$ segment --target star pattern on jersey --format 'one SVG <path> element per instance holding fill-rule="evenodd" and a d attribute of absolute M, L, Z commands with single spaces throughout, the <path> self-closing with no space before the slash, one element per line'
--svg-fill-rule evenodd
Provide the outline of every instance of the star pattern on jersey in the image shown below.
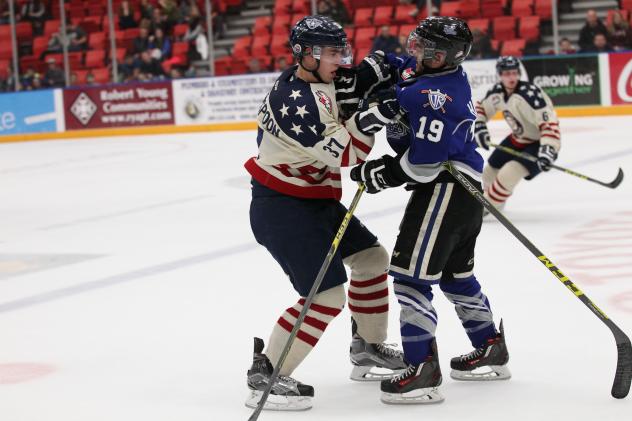
<path fill-rule="evenodd" d="M 306 109 L 306 105 L 301 105 L 303 106 L 296 106 L 297 110 L 295 114 L 296 115 L 301 116 L 299 117 L 304 118 L 304 115 L 309 113 Z"/>
<path fill-rule="evenodd" d="M 298 98 L 302 97 L 300 90 L 292 90 L 292 93 L 288 96 L 290 97 L 294 100 L 296 100 Z"/>
<path fill-rule="evenodd" d="M 311 131 L 316 135 L 318 135 L 317 131 L 316 130 L 316 125 L 310 125 L 312 126 L 308 126 Z"/>
<path fill-rule="evenodd" d="M 283 105 L 279 110 L 280 113 L 281 111 L 282 118 L 289 116 L 288 109 L 289 111 L 289 107 L 287 106 L 283 103 Z"/>
<path fill-rule="evenodd" d="M 301 131 L 301 126 L 296 124 L 292 123 L 292 127 L 293 128 L 289 129 L 295 132 L 297 136 L 301 133 L 303 133 L 302 129 Z"/>

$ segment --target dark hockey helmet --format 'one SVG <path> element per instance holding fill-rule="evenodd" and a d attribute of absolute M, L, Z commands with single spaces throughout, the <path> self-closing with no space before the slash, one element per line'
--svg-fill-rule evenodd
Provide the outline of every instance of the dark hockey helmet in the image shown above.
<path fill-rule="evenodd" d="M 518 70 L 520 73 L 520 66 L 521 64 L 519 59 L 513 56 L 502 56 L 497 59 L 496 66 L 497 74 L 500 75 L 503 71 L 510 70 Z"/>
<path fill-rule="evenodd" d="M 473 38 L 470 30 L 466 22 L 458 18 L 441 16 L 434 16 L 423 19 L 411 33 L 408 42 L 408 49 L 412 56 L 416 45 L 423 45 L 423 60 L 433 59 L 437 51 L 446 53 L 445 67 L 455 67 L 462 63 L 470 52 L 472 46 Z"/>
<path fill-rule="evenodd" d="M 289 40 L 293 55 L 300 62 L 301 58 L 305 55 L 306 48 L 311 46 L 313 58 L 320 59 L 320 47 L 331 47 L 340 48 L 343 52 L 342 62 L 339 64 L 351 64 L 352 60 L 351 50 L 346 33 L 341 25 L 329 17 L 320 15 L 311 15 L 303 18 L 296 23 L 292 29 L 290 35 Z"/>

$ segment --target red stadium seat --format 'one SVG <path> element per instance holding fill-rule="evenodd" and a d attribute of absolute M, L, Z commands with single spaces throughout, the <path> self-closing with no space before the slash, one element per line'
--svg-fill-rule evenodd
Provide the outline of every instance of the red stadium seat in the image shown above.
<path fill-rule="evenodd" d="M 251 55 L 259 57 L 260 56 L 264 56 L 269 55 L 269 50 L 270 40 L 271 40 L 269 36 L 255 36 L 251 48 Z"/>
<path fill-rule="evenodd" d="M 480 14 L 480 4 L 479 0 L 464 0 L 466 1 L 461 1 L 460 16 L 465 19 L 470 18 L 477 18 Z"/>
<path fill-rule="evenodd" d="M 376 27 L 364 27 L 362 28 L 357 28 L 355 34 L 355 42 L 354 47 L 358 49 L 366 48 L 371 46 L 376 33 Z"/>
<path fill-rule="evenodd" d="M 460 17 L 460 13 L 461 1 L 444 1 L 441 3 L 440 14 L 442 16 Z"/>
<path fill-rule="evenodd" d="M 379 6 L 375 8 L 373 19 L 373 24 L 377 26 L 389 25 L 392 23 L 393 7 L 389 5 L 390 6 Z"/>
<path fill-rule="evenodd" d="M 247 72 L 248 68 L 244 60 L 235 59 L 230 63 L 231 74 L 235 75 L 240 74 L 244 74 Z"/>
<path fill-rule="evenodd" d="M 486 18 L 492 18 L 500 16 L 504 14 L 502 2 L 499 0 L 482 0 L 480 8 L 481 10 L 481 17 Z"/>
<path fill-rule="evenodd" d="M 416 5 L 400 5 L 396 6 L 394 15 L 393 19 L 394 23 L 403 24 L 408 24 L 417 23 L 417 17 L 409 15 L 416 9 Z"/>
<path fill-rule="evenodd" d="M 533 13 L 533 0 L 513 0 L 511 10 L 511 14 L 515 17 L 520 17 L 531 16 Z"/>
<path fill-rule="evenodd" d="M 48 45 L 48 38 L 45 36 L 42 36 L 34 38 L 33 43 L 33 55 L 39 58 L 42 52 L 43 52 L 47 49 Z"/>
<path fill-rule="evenodd" d="M 630 16 L 630 11 L 628 10 L 623 9 L 619 10 L 613 9 L 615 10 L 609 10 L 608 12 L 606 24 L 608 25 L 612 23 L 613 17 L 616 12 L 619 12 L 624 21 L 628 21 Z"/>
<path fill-rule="evenodd" d="M 223 76 L 228 75 L 230 74 L 229 63 L 224 61 L 216 60 L 214 64 L 215 64 L 215 76 Z"/>
<path fill-rule="evenodd" d="M 285 55 L 291 52 L 290 48 L 288 44 L 288 39 L 287 35 L 281 36 L 273 35 L 270 45 L 270 55 L 275 56 L 281 55 Z"/>
<path fill-rule="evenodd" d="M 61 20 L 46 20 L 44 24 L 44 34 L 45 36 L 50 37 L 53 33 L 58 32 L 61 24 Z"/>
<path fill-rule="evenodd" d="M 291 9 L 293 13 L 296 13 L 304 15 L 309 15 L 310 13 L 310 7 L 309 3 L 304 0 L 294 0 L 292 3 Z"/>
<path fill-rule="evenodd" d="M 620 0 L 620 5 L 621 9 L 626 9 L 624 10 L 632 11 L 632 0 Z"/>
<path fill-rule="evenodd" d="M 250 46 L 252 42 L 252 36 L 245 36 L 237 39 L 233 47 L 232 52 L 233 56 L 237 57 L 241 57 L 250 55 Z"/>
<path fill-rule="evenodd" d="M 96 32 L 89 34 L 88 38 L 89 46 L 90 49 L 102 49 L 106 48 L 106 32 Z"/>
<path fill-rule="evenodd" d="M 172 52 L 172 56 L 186 56 L 189 50 L 189 43 L 187 42 L 175 42 L 173 43 Z"/>
<path fill-rule="evenodd" d="M 106 55 L 105 50 L 92 50 L 86 52 L 85 63 L 85 68 L 100 68 L 104 66 L 105 59 Z"/>
<path fill-rule="evenodd" d="M 505 16 L 501 17 L 496 17 L 493 21 L 494 39 L 501 40 L 505 40 L 514 39 L 516 36 L 516 18 L 512 16 Z"/>
<path fill-rule="evenodd" d="M 470 28 L 470 30 L 478 29 L 486 35 L 489 31 L 489 19 L 472 19 L 468 21 L 468 25 Z"/>
<path fill-rule="evenodd" d="M 519 29 L 519 37 L 524 39 L 528 41 L 537 41 L 540 37 L 540 23 L 541 21 L 539 16 L 528 16 L 520 18 Z"/>
<path fill-rule="evenodd" d="M 503 42 L 500 55 L 510 55 L 519 57 L 523 56 L 524 51 L 526 44 L 526 40 L 522 39 L 513 39 L 511 40 L 506 40 Z"/>
<path fill-rule="evenodd" d="M 173 27 L 173 35 L 175 39 L 182 39 L 183 36 L 187 33 L 189 24 L 184 23 L 182 24 L 178 24 Z"/>
<path fill-rule="evenodd" d="M 92 72 L 94 76 L 95 83 L 108 83 L 110 80 L 110 73 L 108 68 L 100 68 L 98 69 L 93 69 Z"/>
<path fill-rule="evenodd" d="M 409 24 L 407 25 L 401 25 L 399 31 L 399 35 L 405 35 L 407 38 L 414 29 L 415 31 L 416 25 L 414 24 Z"/>
<path fill-rule="evenodd" d="M 354 22 L 353 22 L 355 26 L 370 26 L 373 24 L 372 21 L 374 10 L 373 8 L 360 8 L 355 10 Z"/>
<path fill-rule="evenodd" d="M 365 47 L 363 48 L 359 48 L 356 53 L 355 56 L 354 61 L 356 65 L 362 61 L 362 59 L 368 55 L 370 51 L 370 47 Z"/>
<path fill-rule="evenodd" d="M 552 0 L 535 0 L 534 14 L 539 15 L 542 20 L 550 20 L 552 17 Z"/>
<path fill-rule="evenodd" d="M 491 43 L 492 50 L 497 53 L 501 50 L 500 49 L 502 42 L 498 40 L 492 38 Z"/>

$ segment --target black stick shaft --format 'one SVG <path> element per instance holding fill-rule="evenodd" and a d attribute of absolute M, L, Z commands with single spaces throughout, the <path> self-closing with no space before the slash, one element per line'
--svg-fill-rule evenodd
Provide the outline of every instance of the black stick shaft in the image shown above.
<path fill-rule="evenodd" d="M 624 332 L 595 304 L 547 257 L 526 237 L 498 210 L 494 207 L 474 185 L 449 162 L 445 162 L 444 166 L 463 187 L 482 205 L 515 237 L 566 287 L 600 319 L 611 331 L 614 335 L 618 351 L 618 360 L 614 383 L 612 389 L 612 396 L 621 399 L 628 395 L 632 378 L 632 347 L 630 340 Z"/>
<path fill-rule="evenodd" d="M 365 184 L 359 184 L 358 188 L 347 212 L 335 236 L 328 252 L 323 262 L 312 287 L 308 295 L 305 300 L 303 307 L 291 332 L 279 359 L 276 363 L 267 385 L 257 406 L 247 421 L 256 421 L 259 416 L 277 378 L 293 342 L 315 296 L 331 263 L 361 197 L 365 189 Z"/>

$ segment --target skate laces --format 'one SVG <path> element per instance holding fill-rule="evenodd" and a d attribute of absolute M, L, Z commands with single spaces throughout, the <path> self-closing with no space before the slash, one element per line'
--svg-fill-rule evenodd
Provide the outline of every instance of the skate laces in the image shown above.
<path fill-rule="evenodd" d="M 413 374 L 416 370 L 417 366 L 412 365 L 408 365 L 408 366 L 405 371 L 402 372 L 396 376 L 392 378 L 391 379 L 391 383 L 397 382 L 408 377 Z"/>
<path fill-rule="evenodd" d="M 395 348 L 398 344 L 390 343 L 377 343 L 376 346 L 377 350 L 382 354 L 388 357 L 393 357 L 397 358 L 401 356 L 401 351 Z"/>
<path fill-rule="evenodd" d="M 485 351 L 485 347 L 481 347 L 474 350 L 467 354 L 463 355 L 460 357 L 461 361 L 467 361 L 473 359 L 479 358 L 484 352 Z"/>

